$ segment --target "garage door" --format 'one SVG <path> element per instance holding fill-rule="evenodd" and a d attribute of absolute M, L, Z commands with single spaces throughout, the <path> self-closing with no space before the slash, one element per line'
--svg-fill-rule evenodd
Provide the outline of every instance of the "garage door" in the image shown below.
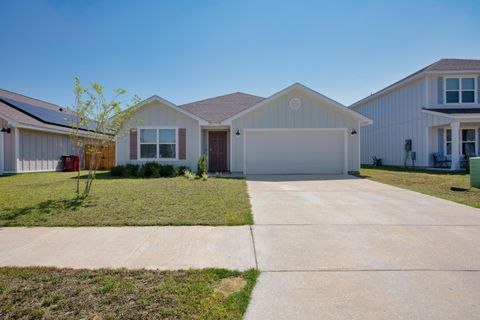
<path fill-rule="evenodd" d="M 344 173 L 345 167 L 345 130 L 271 130 L 266 131 L 246 130 L 245 135 L 245 165 L 247 174 L 327 174 Z"/>

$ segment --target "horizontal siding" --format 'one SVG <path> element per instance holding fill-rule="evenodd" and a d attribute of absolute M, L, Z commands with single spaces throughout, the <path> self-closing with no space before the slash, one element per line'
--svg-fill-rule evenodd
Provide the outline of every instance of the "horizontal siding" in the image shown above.
<path fill-rule="evenodd" d="M 179 166 L 187 166 L 196 171 L 196 165 L 199 155 L 199 130 L 198 121 L 159 102 L 156 101 L 143 106 L 132 118 L 126 125 L 127 128 L 131 128 L 151 126 L 160 126 L 186 128 L 186 160 L 165 161 L 161 161 L 162 164 L 171 164 Z M 117 139 L 117 165 L 129 163 L 140 164 L 153 160 L 130 160 L 130 139 L 129 134 L 122 133 Z"/>
<path fill-rule="evenodd" d="M 431 149 L 427 136 L 427 128 L 431 126 L 441 125 L 447 122 L 445 118 L 432 115 L 427 115 L 421 111 L 426 104 L 426 93 L 429 89 L 425 87 L 426 83 L 425 79 L 420 79 L 388 94 L 381 96 L 355 108 L 355 110 L 368 117 L 374 121 L 373 125 L 362 128 L 361 139 L 361 160 L 362 164 L 371 164 L 373 155 L 382 159 L 385 165 L 403 165 L 405 156 L 404 145 L 406 139 L 412 139 L 412 151 L 417 152 L 417 158 L 416 165 L 423 166 L 427 166 L 429 162 L 429 153 Z M 429 79 L 429 87 L 431 82 Z"/>
<path fill-rule="evenodd" d="M 67 135 L 45 132 L 33 130 L 19 129 L 19 163 L 18 172 L 52 171 L 59 170 L 63 168 L 61 161 L 61 155 L 70 155 L 75 153 L 75 148 L 69 136 Z"/>
<path fill-rule="evenodd" d="M 244 138 L 243 129 L 248 128 L 347 128 L 349 132 L 353 127 L 359 132 L 358 120 L 347 113 L 343 113 L 333 106 L 327 103 L 320 102 L 316 99 L 300 90 L 294 90 L 286 94 L 281 96 L 233 121 L 231 133 L 232 135 L 232 171 L 239 172 L 243 172 L 243 140 Z M 348 171 L 356 171 L 360 168 L 358 166 L 359 142 L 359 135 L 352 136 L 348 133 Z M 298 110 L 292 110 L 289 106 L 289 100 L 293 97 L 299 97 L 302 101 L 302 107 Z M 242 134 L 239 136 L 233 135 L 238 129 Z"/>

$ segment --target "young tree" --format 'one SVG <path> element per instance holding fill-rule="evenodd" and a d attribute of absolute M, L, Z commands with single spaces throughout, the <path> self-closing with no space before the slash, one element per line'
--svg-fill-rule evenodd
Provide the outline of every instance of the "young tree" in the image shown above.
<path fill-rule="evenodd" d="M 76 192 L 79 197 L 86 198 L 90 193 L 100 162 L 101 152 L 105 147 L 113 143 L 120 136 L 128 131 L 127 123 L 135 111 L 140 100 L 136 95 L 131 99 L 130 103 L 125 103 L 119 100 L 121 96 L 125 94 L 127 90 L 119 89 L 114 90 L 114 96 L 110 100 L 105 97 L 103 87 L 97 83 L 93 83 L 90 88 L 83 87 L 78 77 L 74 77 L 75 83 L 74 89 L 75 101 L 73 108 L 72 116 L 70 120 L 72 127 L 71 137 L 78 156 L 81 157 L 82 151 L 85 151 L 90 154 L 90 161 L 87 168 L 88 172 L 82 193 L 80 193 L 80 171 L 78 171 Z M 84 149 L 88 146 L 88 150 Z"/>

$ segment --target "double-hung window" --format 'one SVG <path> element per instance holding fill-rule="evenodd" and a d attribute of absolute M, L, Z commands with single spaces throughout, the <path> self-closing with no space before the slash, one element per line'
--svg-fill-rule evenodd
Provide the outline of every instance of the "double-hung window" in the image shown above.
<path fill-rule="evenodd" d="M 460 139 L 461 149 L 461 154 L 469 156 L 475 156 L 477 153 L 476 147 L 477 145 L 477 129 L 473 128 L 467 128 L 465 129 L 461 129 L 461 135 Z M 452 152 L 452 134 L 451 129 L 445 129 L 445 146 L 446 154 L 451 156 Z"/>
<path fill-rule="evenodd" d="M 177 128 L 140 128 L 139 140 L 140 158 L 143 159 L 177 159 Z"/>
<path fill-rule="evenodd" d="M 475 156 L 476 154 L 476 143 L 477 143 L 476 139 L 477 135 L 476 133 L 476 129 L 472 128 L 468 128 L 470 129 L 462 129 L 462 141 L 461 139 L 462 147 L 462 154 L 470 157 L 471 156 Z"/>
<path fill-rule="evenodd" d="M 145 159 L 153 159 L 157 158 L 157 149 L 156 130 L 158 129 L 140 129 L 140 158 Z"/>
<path fill-rule="evenodd" d="M 445 99 L 446 103 L 475 103 L 476 82 L 474 77 L 468 78 L 460 78 L 446 78 L 445 83 Z"/>
<path fill-rule="evenodd" d="M 452 138 L 451 129 L 446 129 L 445 132 L 445 143 L 446 149 L 445 147 L 446 153 L 447 155 L 451 155 L 452 147 Z"/>
<path fill-rule="evenodd" d="M 159 158 L 176 158 L 176 129 L 158 129 L 159 149 Z"/>

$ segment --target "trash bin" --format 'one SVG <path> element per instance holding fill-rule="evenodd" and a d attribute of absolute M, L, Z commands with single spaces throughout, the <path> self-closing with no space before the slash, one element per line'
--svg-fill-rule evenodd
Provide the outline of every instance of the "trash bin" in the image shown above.
<path fill-rule="evenodd" d="M 471 187 L 473 187 L 480 188 L 480 157 L 472 157 L 469 159 L 470 177 L 470 183 Z"/>
<path fill-rule="evenodd" d="M 61 158 L 63 163 L 64 169 L 64 171 L 71 172 L 75 172 L 79 170 L 80 165 L 79 156 L 75 155 L 71 155 L 67 156 L 62 156 Z"/>
<path fill-rule="evenodd" d="M 73 155 L 71 156 L 73 160 L 73 168 L 75 172 L 79 171 L 80 167 L 80 159 L 78 155 Z"/>

